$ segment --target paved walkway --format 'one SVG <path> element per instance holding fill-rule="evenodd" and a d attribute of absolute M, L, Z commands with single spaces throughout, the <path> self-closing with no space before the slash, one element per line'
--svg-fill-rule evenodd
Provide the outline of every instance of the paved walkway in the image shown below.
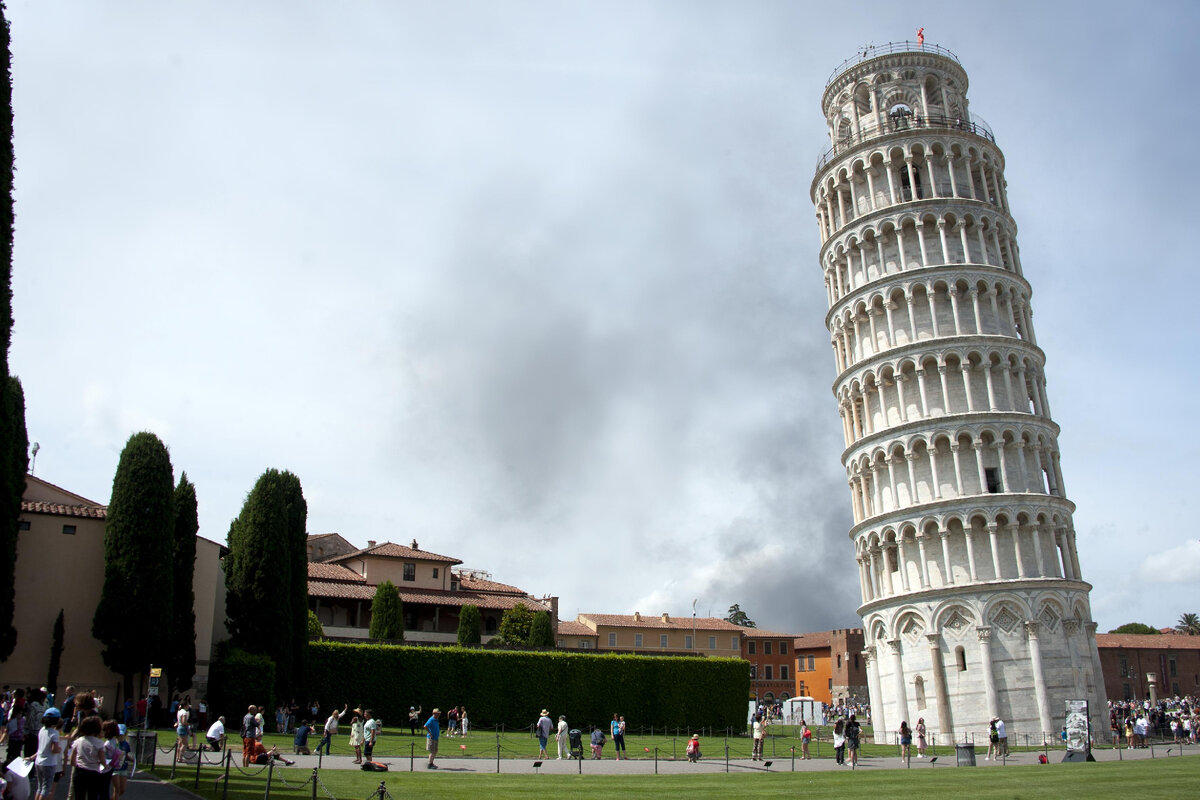
<path fill-rule="evenodd" d="M 789 757 L 760 762 L 740 759 L 705 758 L 695 764 L 682 760 L 677 761 L 645 759 L 615 760 L 548 760 L 535 767 L 533 759 L 499 759 L 439 757 L 437 774 L 447 773 L 558 774 L 629 775 L 678 774 L 805 772 L 850 770 L 850 766 L 840 766 L 831 758 L 792 761 Z M 902 769 L 940 769 L 956 767 L 956 753 L 943 751 L 937 758 L 911 759 L 908 766 L 898 757 L 863 758 L 855 769 L 871 771 Z M 1093 751 L 1097 761 L 1140 760 L 1180 757 L 1200 755 L 1200 747 L 1171 745 L 1139 750 L 1120 750 L 1106 749 Z M 140 774 L 129 784 L 127 795 L 131 800 L 194 800 L 195 796 L 185 790 L 159 781 L 151 776 Z M 288 756 L 297 762 L 294 767 L 280 766 L 276 769 L 290 781 L 305 780 L 313 768 L 346 770 L 359 768 L 350 756 L 336 756 L 320 759 L 316 756 Z M 1038 763 L 1038 752 L 1017 753 L 1002 761 L 984 761 L 986 750 L 977 754 L 977 766 L 981 768 L 1002 768 L 1009 765 L 1028 765 Z M 381 759 L 390 765 L 390 772 L 426 771 L 424 753 L 419 749 L 412 758 L 406 756 Z M 1062 750 L 1050 750 L 1050 764 L 1061 763 L 1064 754 Z M 210 780 L 216 767 L 205 765 L 202 780 Z M 194 769 L 194 760 L 191 765 L 179 764 L 179 771 L 185 774 Z M 240 752 L 235 752 L 235 764 L 240 764 Z M 215 758 L 216 754 L 207 752 L 206 757 Z"/>

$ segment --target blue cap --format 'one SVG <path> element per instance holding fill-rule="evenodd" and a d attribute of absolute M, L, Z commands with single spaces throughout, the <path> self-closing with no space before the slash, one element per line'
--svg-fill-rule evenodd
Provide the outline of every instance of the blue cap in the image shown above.
<path fill-rule="evenodd" d="M 53 706 L 46 709 L 43 713 L 43 717 L 57 718 L 61 718 L 62 715 L 60 710 L 56 707 Z"/>

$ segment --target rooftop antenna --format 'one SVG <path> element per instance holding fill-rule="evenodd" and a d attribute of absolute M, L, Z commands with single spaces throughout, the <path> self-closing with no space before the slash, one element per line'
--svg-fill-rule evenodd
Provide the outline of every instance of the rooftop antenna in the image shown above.
<path fill-rule="evenodd" d="M 32 459 L 30 471 L 31 475 L 35 474 L 36 468 L 36 458 L 41 446 L 38 442 L 34 442 L 31 449 L 32 455 Z"/>

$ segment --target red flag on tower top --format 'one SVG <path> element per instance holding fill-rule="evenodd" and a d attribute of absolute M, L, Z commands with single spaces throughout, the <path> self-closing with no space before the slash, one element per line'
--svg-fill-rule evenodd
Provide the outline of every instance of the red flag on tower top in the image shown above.
<path fill-rule="evenodd" d="M 920 46 L 923 46 L 924 42 L 924 28 L 920 27 L 917 31 L 917 41 Z"/>

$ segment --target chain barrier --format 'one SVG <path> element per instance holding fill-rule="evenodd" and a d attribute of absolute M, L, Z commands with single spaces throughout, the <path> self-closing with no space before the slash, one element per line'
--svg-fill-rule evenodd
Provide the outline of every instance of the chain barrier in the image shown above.
<path fill-rule="evenodd" d="M 316 778 L 318 786 L 320 787 L 331 800 L 338 800 L 319 777 L 319 770 Z"/>
<path fill-rule="evenodd" d="M 385 781 L 381 780 L 378 788 L 364 799 L 367 800 L 394 800 L 387 789 Z"/>
<path fill-rule="evenodd" d="M 234 769 L 246 776 L 251 777 L 258 775 L 265 771 L 271 764 L 261 766 L 258 770 L 252 772 L 248 772 L 235 764 L 233 764 Z"/>
<path fill-rule="evenodd" d="M 312 782 L 314 779 L 311 774 L 303 783 L 297 784 L 289 783 L 286 779 L 282 777 L 283 773 L 282 770 L 280 773 L 276 774 L 274 779 L 276 780 L 284 786 L 290 789 L 300 789 Z"/>

